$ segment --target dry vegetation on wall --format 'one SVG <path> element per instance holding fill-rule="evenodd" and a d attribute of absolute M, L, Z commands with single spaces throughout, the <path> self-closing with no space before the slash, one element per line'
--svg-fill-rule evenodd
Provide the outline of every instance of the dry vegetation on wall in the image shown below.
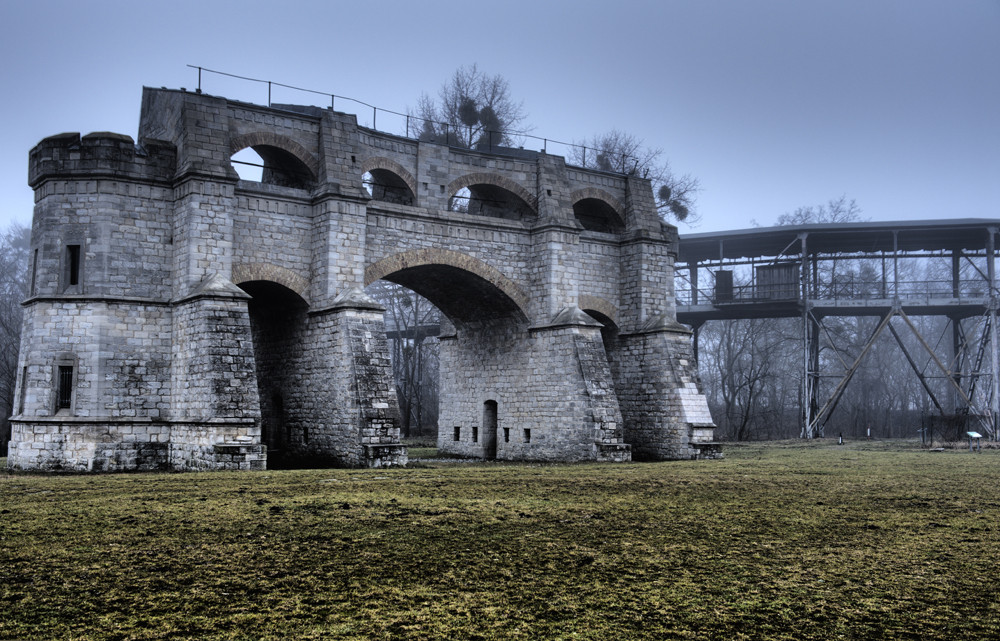
<path fill-rule="evenodd" d="M 615 465 L 526 465 L 425 463 L 414 469 L 82 476 L 0 475 L 0 639 L 532 639 L 551 638 L 820 639 L 843 638 L 982 639 L 1000 636 L 1000 562 L 995 552 L 1000 540 L 1000 452 L 932 451 L 877 443 L 839 445 L 827 442 L 731 446 L 724 461 Z"/>

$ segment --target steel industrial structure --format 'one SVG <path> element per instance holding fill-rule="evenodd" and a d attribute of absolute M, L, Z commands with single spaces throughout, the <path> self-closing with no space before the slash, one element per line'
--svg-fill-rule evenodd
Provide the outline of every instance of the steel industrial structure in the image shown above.
<path fill-rule="evenodd" d="M 698 330 L 706 321 L 757 318 L 801 318 L 802 338 L 802 437 L 822 435 L 824 426 L 851 379 L 878 336 L 887 330 L 894 336 L 908 362 L 942 416 L 947 413 L 891 321 L 898 317 L 913 331 L 937 371 L 950 381 L 955 414 L 977 417 L 993 440 L 1000 438 L 996 425 L 1000 407 L 997 338 L 996 237 L 1000 224 L 998 219 L 962 219 L 954 220 L 813 224 L 681 235 L 676 270 L 677 318 L 695 329 L 695 355 L 698 349 Z M 878 316 L 882 320 L 854 361 L 840 357 L 845 368 L 831 394 L 821 404 L 817 394 L 821 375 L 820 344 L 823 336 L 832 341 L 823 319 L 846 316 Z M 950 359 L 940 357 L 910 318 L 918 314 L 948 317 L 952 338 Z M 915 280 L 901 275 L 901 263 L 933 259 L 950 265 L 949 278 Z M 865 265 L 864 277 L 859 277 L 857 266 Z"/>

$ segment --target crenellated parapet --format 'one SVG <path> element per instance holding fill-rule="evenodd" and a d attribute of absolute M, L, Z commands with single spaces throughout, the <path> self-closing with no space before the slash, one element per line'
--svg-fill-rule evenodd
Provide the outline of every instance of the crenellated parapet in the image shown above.
<path fill-rule="evenodd" d="M 46 138 L 33 148 L 29 155 L 29 185 L 36 189 L 45 179 L 111 179 L 130 180 L 157 183 L 168 183 L 173 178 L 176 168 L 176 150 L 174 145 L 168 142 L 146 139 L 138 147 L 130 136 L 106 132 L 97 132 L 82 136 L 78 133 L 66 133 Z"/>

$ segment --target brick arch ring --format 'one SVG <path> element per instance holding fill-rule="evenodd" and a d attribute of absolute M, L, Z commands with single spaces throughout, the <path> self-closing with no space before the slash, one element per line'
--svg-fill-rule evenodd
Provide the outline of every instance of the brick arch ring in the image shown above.
<path fill-rule="evenodd" d="M 619 216 L 624 223 L 626 221 L 625 206 L 616 198 L 605 190 L 593 187 L 587 187 L 576 190 L 571 193 L 571 201 L 574 205 L 578 202 L 585 199 L 594 199 L 602 201 L 611 207 Z"/>
<path fill-rule="evenodd" d="M 362 165 L 362 174 L 369 172 L 374 169 L 381 169 L 389 171 L 396 175 L 406 183 L 415 199 L 417 192 L 417 184 L 415 179 L 409 171 L 398 163 L 388 158 L 379 156 L 367 158 Z"/>
<path fill-rule="evenodd" d="M 490 173 L 480 172 L 467 174 L 455 179 L 446 187 L 446 194 L 453 195 L 462 189 L 477 184 L 487 184 L 503 188 L 513 193 L 519 197 L 537 214 L 537 198 L 516 182 L 505 177 Z"/>
<path fill-rule="evenodd" d="M 236 135 L 230 139 L 230 156 L 249 147 L 264 145 L 275 147 L 283 150 L 293 155 L 305 165 L 312 174 L 312 179 L 319 179 L 319 163 L 315 156 L 299 143 L 291 138 L 268 131 L 259 131 Z"/>
<path fill-rule="evenodd" d="M 252 281 L 265 281 L 277 283 L 296 293 L 308 304 L 308 297 L 309 283 L 308 279 L 289 269 L 268 263 L 240 263 L 232 265 L 232 282 L 237 285 Z"/>
<path fill-rule="evenodd" d="M 617 307 L 606 299 L 599 297 L 588 295 L 580 295 L 578 298 L 578 306 L 585 311 L 589 309 L 598 312 L 612 321 L 616 326 L 619 324 Z"/>
<path fill-rule="evenodd" d="M 498 289 L 515 303 L 526 318 L 529 302 L 528 296 L 518 284 L 504 275 L 497 269 L 470 255 L 448 249 L 428 248 L 402 252 L 385 257 L 368 266 L 365 271 L 365 282 L 366 286 L 395 272 L 408 268 L 433 265 L 450 266 L 480 277 Z"/>

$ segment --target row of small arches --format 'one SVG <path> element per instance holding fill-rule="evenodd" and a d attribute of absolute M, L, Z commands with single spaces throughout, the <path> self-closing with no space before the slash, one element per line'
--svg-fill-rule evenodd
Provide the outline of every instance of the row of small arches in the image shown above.
<path fill-rule="evenodd" d="M 234 142 L 233 148 L 239 147 L 232 156 L 233 167 L 243 180 L 298 189 L 310 190 L 315 186 L 317 174 L 310 155 L 302 149 L 296 153 L 259 139 L 263 134 L 251 137 L 246 135 Z M 460 177 L 442 190 L 450 195 L 449 210 L 495 218 L 518 220 L 530 219 L 536 215 L 537 207 L 534 197 L 514 182 L 494 174 L 480 173 Z M 364 161 L 362 182 L 373 200 L 411 206 L 416 204 L 416 180 L 406 169 L 388 158 L 376 157 Z M 584 230 L 616 234 L 625 230 L 624 207 L 612 196 L 594 187 L 577 191 L 572 195 L 575 218 Z M 307 162 L 299 157 L 306 153 Z"/>

